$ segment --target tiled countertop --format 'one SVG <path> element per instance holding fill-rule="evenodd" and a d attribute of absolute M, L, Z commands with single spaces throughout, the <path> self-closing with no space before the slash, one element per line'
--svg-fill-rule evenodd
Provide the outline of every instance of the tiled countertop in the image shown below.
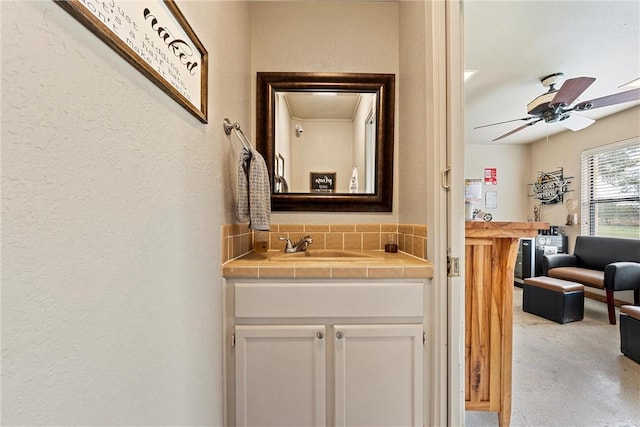
<path fill-rule="evenodd" d="M 389 253 L 379 250 L 364 250 L 358 252 L 371 258 L 370 260 L 328 261 L 299 261 L 294 258 L 275 261 L 271 258 L 282 256 L 283 251 L 250 252 L 241 257 L 229 261 L 223 264 L 223 277 L 227 278 L 278 279 L 308 279 L 331 278 L 349 279 L 370 278 L 374 279 L 423 278 L 433 278 L 433 267 L 431 262 L 402 252 L 394 253 Z"/>

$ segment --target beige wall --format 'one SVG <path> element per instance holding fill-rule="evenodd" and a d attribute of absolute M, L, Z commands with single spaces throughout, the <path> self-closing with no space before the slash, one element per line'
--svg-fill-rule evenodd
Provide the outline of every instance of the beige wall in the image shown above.
<path fill-rule="evenodd" d="M 393 73 L 398 74 L 399 25 L 398 20 L 398 3 L 394 2 L 254 2 L 251 8 L 251 41 L 253 90 L 255 91 L 255 73 L 261 71 L 292 71 Z M 272 223 L 393 223 L 397 222 L 398 174 L 396 165 L 395 171 L 394 212 L 386 214 L 320 213 L 315 212 L 295 213 L 272 213 Z M 396 156 L 401 146 L 396 125 Z M 255 95 L 251 95 L 254 103 L 251 110 L 255 111 Z M 255 116 L 252 128 L 255 129 Z"/>
<path fill-rule="evenodd" d="M 351 150 L 344 148 L 352 145 L 353 123 L 348 121 L 315 120 L 307 121 L 293 120 L 301 125 L 304 130 L 301 136 L 292 136 L 291 141 L 291 158 L 290 166 L 292 175 L 290 183 L 290 192 L 310 192 L 310 172 L 336 172 L 336 192 L 348 194 L 353 162 Z M 295 135 L 295 130 L 290 133 Z M 296 126 L 292 123 L 292 129 Z"/>
<path fill-rule="evenodd" d="M 434 142 L 428 139 L 428 125 L 427 98 L 431 89 L 426 86 L 427 55 L 430 55 L 431 31 L 425 28 L 428 13 L 423 2 L 257 2 L 252 4 L 252 75 L 259 71 L 332 71 L 396 73 L 396 115 L 393 212 L 389 214 L 314 213 L 272 213 L 273 223 L 382 222 L 424 223 L 427 219 L 427 181 L 431 174 L 426 165 Z M 365 172 L 359 168 L 360 179 Z"/>
<path fill-rule="evenodd" d="M 180 2 L 180 7 L 209 52 L 209 125 L 202 124 L 52 1 L 2 3 L 2 425 L 222 425 L 220 227 L 233 220 L 231 182 L 238 142 L 225 137 L 221 124 L 224 117 L 246 124 L 251 120 L 249 4 L 237 2 Z"/>
<path fill-rule="evenodd" d="M 495 191 L 497 195 L 497 209 L 486 209 L 484 200 L 474 203 L 474 208 L 491 213 L 494 221 L 526 221 L 533 218 L 526 210 L 529 189 L 527 185 L 529 177 L 529 145 L 513 145 L 496 143 L 489 145 L 466 145 L 465 150 L 465 179 L 483 179 L 483 198 L 487 191 Z M 484 168 L 497 168 L 497 185 L 484 185 Z"/>
<path fill-rule="evenodd" d="M 634 107 L 600 120 L 589 127 L 578 132 L 567 131 L 549 137 L 549 141 L 539 140 L 531 145 L 530 160 L 531 164 L 529 182 L 533 182 L 537 171 L 550 171 L 555 170 L 560 166 L 564 168 L 564 175 L 572 178 L 568 188 L 573 191 L 565 195 L 565 203 L 568 198 L 581 201 L 581 153 L 585 150 L 640 136 L 640 107 Z M 566 221 L 567 210 L 563 203 L 553 205 L 544 205 L 542 209 L 542 220 L 555 225 L 564 225 Z M 565 232 L 569 237 L 569 252 L 573 252 L 575 237 L 580 234 L 580 227 L 566 227 Z M 633 302 L 633 291 L 625 291 L 616 293 L 616 298 L 631 303 Z M 527 208 L 532 212 L 535 202 L 530 197 Z M 588 289 L 592 292 L 605 294 L 597 290 Z"/>
<path fill-rule="evenodd" d="M 634 107 L 600 120 L 589 127 L 578 132 L 567 131 L 550 136 L 548 142 L 544 139 L 531 143 L 530 162 L 530 174 L 527 182 L 534 182 L 538 171 L 546 172 L 555 170 L 559 167 L 564 167 L 564 176 L 571 177 L 569 187 L 570 193 L 565 194 L 565 201 L 569 198 L 581 201 L 581 181 L 580 172 L 582 151 L 639 136 L 640 132 L 640 107 Z M 542 220 L 549 222 L 554 225 L 564 225 L 566 221 L 567 211 L 564 204 L 542 206 Z M 576 236 L 580 234 L 580 227 L 567 227 L 571 250 Z M 527 210 L 532 213 L 535 201 L 529 197 Z"/>
<path fill-rule="evenodd" d="M 220 225 L 235 222 L 233 207 L 238 141 L 223 134 L 222 118 L 241 123 L 250 140 L 255 126 L 255 71 L 336 71 L 393 73 L 397 75 L 394 210 L 391 214 L 350 214 L 332 213 L 274 214 L 275 223 L 398 223 L 425 223 L 427 208 L 427 160 L 434 143 L 427 139 L 426 59 L 431 49 L 423 2 L 185 2 L 179 6 L 209 52 L 209 125 L 198 121 L 53 2 L 0 2 L 2 13 L 2 371 L 2 423 L 9 425 L 220 425 L 222 421 Z"/>
<path fill-rule="evenodd" d="M 400 166 L 397 173 L 399 183 L 397 190 L 399 219 L 401 223 L 423 223 L 427 222 L 427 179 L 432 176 L 431 171 L 427 170 L 427 157 L 432 150 L 434 143 L 427 138 L 430 124 L 427 106 L 432 97 L 426 82 L 431 78 L 427 74 L 427 61 L 429 45 L 430 29 L 425 29 L 426 14 L 425 5 L 421 2 L 400 2 L 400 39 L 398 89 L 399 109 L 401 113 L 397 119 L 399 130 L 398 153 Z"/>

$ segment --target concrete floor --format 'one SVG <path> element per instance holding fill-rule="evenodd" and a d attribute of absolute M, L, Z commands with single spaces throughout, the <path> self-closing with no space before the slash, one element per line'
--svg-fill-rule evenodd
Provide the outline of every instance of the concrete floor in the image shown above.
<path fill-rule="evenodd" d="M 620 353 L 619 324 L 609 325 L 606 304 L 586 298 L 584 320 L 562 325 L 522 311 L 522 289 L 516 287 L 514 294 L 514 323 L 512 401 L 511 426 L 629 426 L 640 427 L 640 365 Z M 466 426 L 497 426 L 497 413 L 475 412 L 466 412 Z"/>

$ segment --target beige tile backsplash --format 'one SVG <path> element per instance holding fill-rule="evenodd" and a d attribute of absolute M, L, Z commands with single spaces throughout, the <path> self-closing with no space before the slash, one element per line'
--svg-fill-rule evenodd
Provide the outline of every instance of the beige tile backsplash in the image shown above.
<path fill-rule="evenodd" d="M 226 224 L 221 227 L 221 253 L 222 263 L 235 258 L 239 257 L 253 249 L 253 232 L 248 228 L 247 224 Z"/>
<path fill-rule="evenodd" d="M 269 232 L 254 232 L 248 228 L 247 224 L 227 224 L 222 226 L 222 263 L 243 255 L 254 248 L 254 242 L 264 241 L 268 242 L 268 250 L 279 250 L 284 248 L 285 242 L 278 240 L 281 236 L 295 241 L 308 234 L 315 241 L 310 248 L 323 249 L 368 250 L 379 250 L 384 249 L 384 245 L 395 240 L 398 245 L 399 250 L 423 259 L 427 259 L 426 248 L 427 229 L 426 225 L 416 224 L 282 224 L 272 224 Z"/>

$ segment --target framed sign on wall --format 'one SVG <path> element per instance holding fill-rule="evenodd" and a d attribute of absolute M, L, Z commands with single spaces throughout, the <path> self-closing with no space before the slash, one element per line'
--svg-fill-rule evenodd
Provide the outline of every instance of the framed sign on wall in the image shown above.
<path fill-rule="evenodd" d="M 536 181 L 530 185 L 531 187 L 531 194 L 529 196 L 541 202 L 541 204 L 551 204 L 562 203 L 563 201 L 564 194 L 573 190 L 568 190 L 569 179 L 574 177 L 565 177 L 563 174 L 563 168 L 559 168 L 558 170 L 550 172 L 539 172 Z"/>
<path fill-rule="evenodd" d="M 335 192 L 336 184 L 336 172 L 310 172 L 310 188 L 311 192 Z"/>
<path fill-rule="evenodd" d="M 208 53 L 173 0 L 53 0 L 58 4 L 165 92 L 201 121 L 207 124 L 208 62 Z"/>

